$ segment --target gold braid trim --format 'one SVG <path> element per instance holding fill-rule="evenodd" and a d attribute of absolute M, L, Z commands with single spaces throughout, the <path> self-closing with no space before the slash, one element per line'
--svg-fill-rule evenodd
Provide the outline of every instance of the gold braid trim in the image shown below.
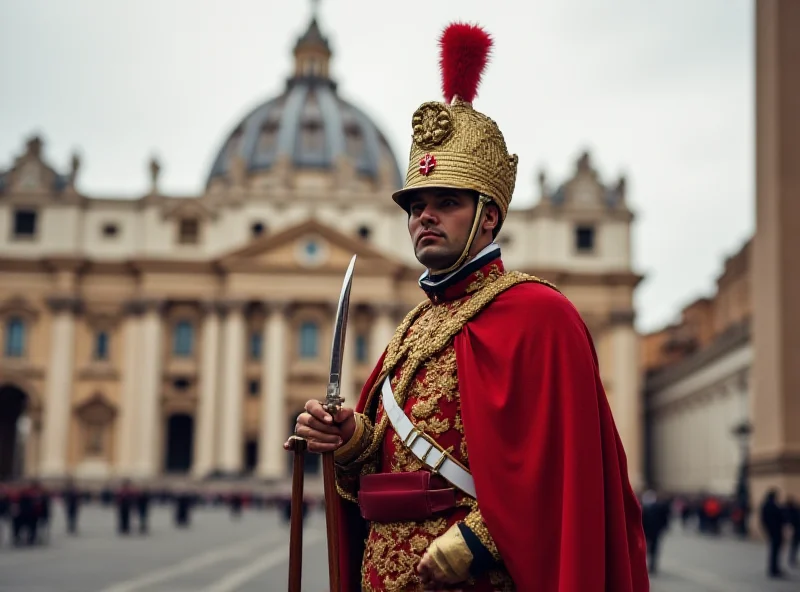
<path fill-rule="evenodd" d="M 361 413 L 354 413 L 355 430 L 351 438 L 334 452 L 334 457 L 337 463 L 345 466 L 358 457 L 363 449 L 371 440 L 372 433 L 374 428 L 370 419 Z"/>
<path fill-rule="evenodd" d="M 496 545 L 483 519 L 479 508 L 476 503 L 472 511 L 468 514 L 464 520 L 465 525 L 475 534 L 481 543 L 491 554 L 495 561 L 501 561 L 501 557 Z"/>
<path fill-rule="evenodd" d="M 358 499 L 352 492 L 352 490 L 348 490 L 344 488 L 340 481 L 340 478 L 337 477 L 336 482 L 336 486 L 339 496 L 346 500 L 354 503 L 358 503 Z"/>
<path fill-rule="evenodd" d="M 394 387 L 394 396 L 400 407 L 404 407 L 408 388 L 423 362 L 442 350 L 461 329 L 499 294 L 521 283 L 530 282 L 543 284 L 558 290 L 554 285 L 534 276 L 514 271 L 502 275 L 476 292 L 455 311 L 453 315 L 443 320 L 438 331 L 432 336 L 420 333 L 413 333 L 406 335 L 413 322 L 424 312 L 431 308 L 432 304 L 427 300 L 415 307 L 406 317 L 396 331 L 389 344 L 381 372 L 368 394 L 364 409 L 368 412 L 375 396 L 386 376 L 390 374 L 404 356 L 408 356 L 402 375 Z M 374 430 L 372 441 L 355 462 L 363 462 L 374 454 L 382 443 L 388 424 L 388 417 L 384 414 Z"/>

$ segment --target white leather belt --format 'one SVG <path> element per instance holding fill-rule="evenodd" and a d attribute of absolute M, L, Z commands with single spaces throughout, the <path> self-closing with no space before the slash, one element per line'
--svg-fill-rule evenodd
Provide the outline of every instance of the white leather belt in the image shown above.
<path fill-rule="evenodd" d="M 383 407 L 395 431 L 403 443 L 412 453 L 419 460 L 428 468 L 471 497 L 477 499 L 474 482 L 472 475 L 441 448 L 431 437 L 417 429 L 398 404 L 392 391 L 389 376 L 383 382 L 381 390 Z"/>

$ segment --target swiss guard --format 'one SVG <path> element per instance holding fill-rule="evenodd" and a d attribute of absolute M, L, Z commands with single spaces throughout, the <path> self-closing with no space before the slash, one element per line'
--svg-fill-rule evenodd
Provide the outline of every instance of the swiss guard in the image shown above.
<path fill-rule="evenodd" d="M 629 482 L 626 458 L 603 387 L 591 336 L 575 307 L 553 285 L 529 275 L 505 269 L 496 237 L 508 213 L 517 174 L 517 156 L 509 154 L 497 124 L 472 106 L 492 44 L 491 36 L 475 25 L 451 24 L 440 37 L 443 102 L 425 102 L 413 113 L 410 159 L 405 185 L 392 199 L 408 213 L 408 229 L 416 257 L 427 270 L 418 281 L 427 296 L 401 323 L 362 391 L 355 409 L 343 408 L 332 417 L 320 401 L 309 401 L 297 421 L 295 433 L 307 441 L 310 452 L 334 452 L 339 503 L 339 550 L 342 591 L 412 591 L 436 589 L 539 592 L 643 592 L 649 589 L 640 506 Z"/>

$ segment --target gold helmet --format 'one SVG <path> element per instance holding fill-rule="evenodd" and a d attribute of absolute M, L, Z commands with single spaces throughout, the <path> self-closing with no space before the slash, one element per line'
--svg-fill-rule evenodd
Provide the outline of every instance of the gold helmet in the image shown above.
<path fill-rule="evenodd" d="M 425 102 L 417 109 L 412 118 L 412 142 L 405 186 L 393 194 L 393 200 L 405 209 L 409 193 L 422 188 L 448 188 L 472 190 L 478 193 L 479 199 L 473 226 L 463 253 L 454 265 L 445 270 L 436 270 L 436 275 L 453 271 L 464 262 L 477 232 L 483 209 L 488 202 L 495 202 L 500 212 L 500 225 L 505 220 L 512 197 L 516 178 L 518 157 L 508 153 L 504 138 L 496 123 L 490 118 L 472 107 L 484 68 L 487 64 L 492 44 L 491 36 L 477 25 L 454 23 L 445 28 L 440 38 L 440 65 L 445 102 Z"/>

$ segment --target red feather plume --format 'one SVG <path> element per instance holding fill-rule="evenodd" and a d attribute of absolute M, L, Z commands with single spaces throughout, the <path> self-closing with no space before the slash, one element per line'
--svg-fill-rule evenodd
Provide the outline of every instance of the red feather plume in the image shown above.
<path fill-rule="evenodd" d="M 442 80 L 442 88 L 445 99 L 448 105 L 456 95 L 465 102 L 472 103 L 476 96 L 483 72 L 488 62 L 493 42 L 491 36 L 479 26 L 461 23 L 454 23 L 446 27 L 439 40 L 440 48 L 440 65 Z"/>

